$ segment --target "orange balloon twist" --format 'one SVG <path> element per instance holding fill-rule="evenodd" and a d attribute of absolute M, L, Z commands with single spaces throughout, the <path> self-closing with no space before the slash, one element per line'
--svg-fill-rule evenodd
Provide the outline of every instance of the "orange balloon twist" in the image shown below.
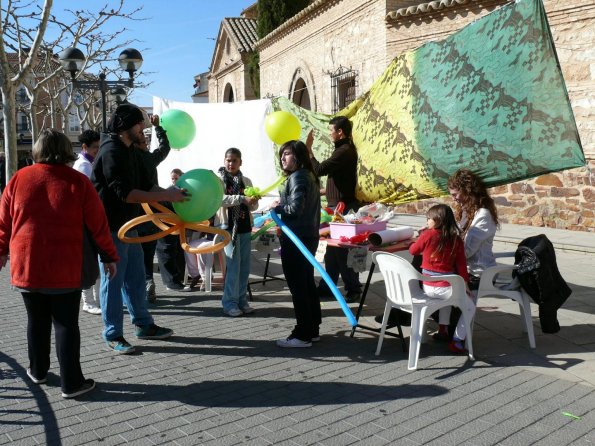
<path fill-rule="evenodd" d="M 228 231 L 222 229 L 211 227 L 209 221 L 197 222 L 190 223 L 182 221 L 180 217 L 164 206 L 156 202 L 141 203 L 146 214 L 135 218 L 127 222 L 119 229 L 118 234 L 119 239 L 126 243 L 142 243 L 156 240 L 170 234 L 179 235 L 182 249 L 190 253 L 195 254 L 213 253 L 222 249 L 231 241 L 231 237 Z M 186 234 L 186 229 L 223 236 L 223 240 L 210 246 L 204 246 L 197 248 L 193 248 L 187 243 Z M 162 231 L 160 232 L 140 237 L 129 237 L 125 234 L 137 225 L 151 221 Z M 162 212 L 154 213 L 152 207 Z"/>

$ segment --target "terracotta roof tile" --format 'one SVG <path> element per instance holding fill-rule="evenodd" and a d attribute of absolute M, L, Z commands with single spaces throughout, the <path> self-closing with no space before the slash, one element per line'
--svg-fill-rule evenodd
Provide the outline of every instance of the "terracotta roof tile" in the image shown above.
<path fill-rule="evenodd" d="M 244 18 L 225 18 L 224 21 L 230 35 L 235 42 L 239 51 L 242 52 L 250 52 L 254 51 L 254 45 L 257 40 L 256 27 L 256 20 Z"/>
<path fill-rule="evenodd" d="M 450 8 L 476 1 L 477 0 L 436 0 L 434 1 L 397 9 L 398 10 L 387 12 L 386 20 L 397 19 L 404 17 L 427 13 L 440 10 L 446 8 Z"/>

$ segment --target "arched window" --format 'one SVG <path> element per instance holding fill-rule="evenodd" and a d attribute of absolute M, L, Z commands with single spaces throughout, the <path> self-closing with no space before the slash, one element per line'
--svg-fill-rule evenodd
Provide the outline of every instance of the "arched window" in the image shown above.
<path fill-rule="evenodd" d="M 295 83 L 292 96 L 292 102 L 301 107 L 308 110 L 311 110 L 311 106 L 310 97 L 307 86 L 304 80 L 300 76 Z"/>
<path fill-rule="evenodd" d="M 227 83 L 224 90 L 223 98 L 223 102 L 234 102 L 234 93 L 231 84 Z"/>

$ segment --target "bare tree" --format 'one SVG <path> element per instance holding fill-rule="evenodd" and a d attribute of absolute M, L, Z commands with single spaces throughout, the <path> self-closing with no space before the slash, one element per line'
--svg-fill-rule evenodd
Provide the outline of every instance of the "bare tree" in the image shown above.
<path fill-rule="evenodd" d="M 0 32 L 3 36 L 3 41 L 0 45 L 0 85 L 3 103 L 7 179 L 13 175 L 17 167 L 15 112 L 15 91 L 20 84 L 26 88 L 30 107 L 29 113 L 32 137 L 34 141 L 43 125 L 66 128 L 69 113 L 75 108 L 77 114 L 81 105 L 73 101 L 78 93 L 72 91 L 68 78 L 57 58 L 57 53 L 70 46 L 80 46 L 87 50 L 84 66 L 77 76 L 84 76 L 85 71 L 94 67 L 103 68 L 103 64 L 116 60 L 115 51 L 130 44 L 132 40 L 121 40 L 121 36 L 128 30 L 124 27 L 110 33 L 103 31 L 106 21 L 116 18 L 139 20 L 135 16 L 142 8 L 124 11 L 125 0 L 119 0 L 117 7 L 104 6 L 99 12 L 85 9 L 68 9 L 64 11 L 66 18 L 59 19 L 51 13 L 53 0 L 46 0 L 42 8 L 27 0 L 9 0 L 5 7 L 1 7 Z M 89 114 L 93 107 L 89 106 L 84 114 L 82 121 L 92 122 L 93 113 Z M 54 35 L 51 41 L 43 41 L 47 29 L 51 29 Z M 89 104 L 94 104 L 93 95 L 84 95 Z M 17 55 L 14 61 L 9 60 L 9 52 Z"/>
<path fill-rule="evenodd" d="M 6 170 L 6 179 L 9 180 L 17 169 L 16 104 L 16 88 L 23 83 L 32 70 L 35 55 L 41 46 L 49 18 L 53 0 L 46 0 L 40 12 L 39 27 L 32 40 L 32 45 L 27 53 L 24 46 L 20 44 L 25 38 L 33 37 L 29 29 L 21 30 L 18 26 L 18 19 L 30 17 L 32 13 L 26 13 L 21 5 L 17 2 L 8 1 L 7 6 L 0 9 L 0 33 L 3 37 L 0 47 L 0 88 L 2 93 Z M 15 51 L 19 69 L 15 69 L 8 59 L 7 50 Z M 15 41 L 20 45 L 14 46 Z"/>

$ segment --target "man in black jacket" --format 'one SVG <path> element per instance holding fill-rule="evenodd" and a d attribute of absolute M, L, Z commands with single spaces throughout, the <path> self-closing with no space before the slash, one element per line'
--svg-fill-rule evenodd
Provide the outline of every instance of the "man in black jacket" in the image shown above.
<path fill-rule="evenodd" d="M 172 335 L 174 331 L 156 325 L 147 307 L 143 253 L 140 245 L 124 243 L 119 239 L 117 233 L 121 226 L 142 213 L 141 202 L 162 201 L 180 202 L 187 199 L 185 191 L 176 189 L 170 190 L 161 190 L 152 182 L 140 156 L 140 151 L 135 145 L 144 143 L 144 116 L 139 108 L 131 104 L 121 104 L 109 120 L 108 129 L 110 133 L 103 138 L 99 155 L 94 161 L 91 179 L 103 203 L 114 242 L 120 258 L 117 276 L 111 277 L 102 270 L 100 297 L 104 327 L 103 336 L 108 347 L 116 353 L 129 354 L 136 350 L 123 338 L 123 315 L 122 302 L 126 305 L 136 329 L 136 336 L 140 339 L 164 339 Z M 136 230 L 132 230 L 127 234 L 133 237 L 137 235 Z"/>
<path fill-rule="evenodd" d="M 322 162 L 316 160 L 311 149 L 311 140 L 307 144 L 315 173 L 319 176 L 328 176 L 326 190 L 327 200 L 330 207 L 335 207 L 338 201 L 345 203 L 345 212 L 352 210 L 357 211 L 360 204 L 355 197 L 355 191 L 357 179 L 357 165 L 358 157 L 356 149 L 351 140 L 351 133 L 352 127 L 351 123 L 346 117 L 338 116 L 331 119 L 329 123 L 329 132 L 335 148 L 330 157 Z M 332 280 L 337 283 L 340 274 L 345 286 L 347 302 L 358 302 L 361 297 L 361 290 L 362 286 L 359 280 L 359 274 L 347 265 L 348 250 L 336 247 L 327 247 L 324 260 L 326 270 Z M 331 292 L 324 281 L 320 281 L 318 288 L 320 297 L 331 297 Z"/>

